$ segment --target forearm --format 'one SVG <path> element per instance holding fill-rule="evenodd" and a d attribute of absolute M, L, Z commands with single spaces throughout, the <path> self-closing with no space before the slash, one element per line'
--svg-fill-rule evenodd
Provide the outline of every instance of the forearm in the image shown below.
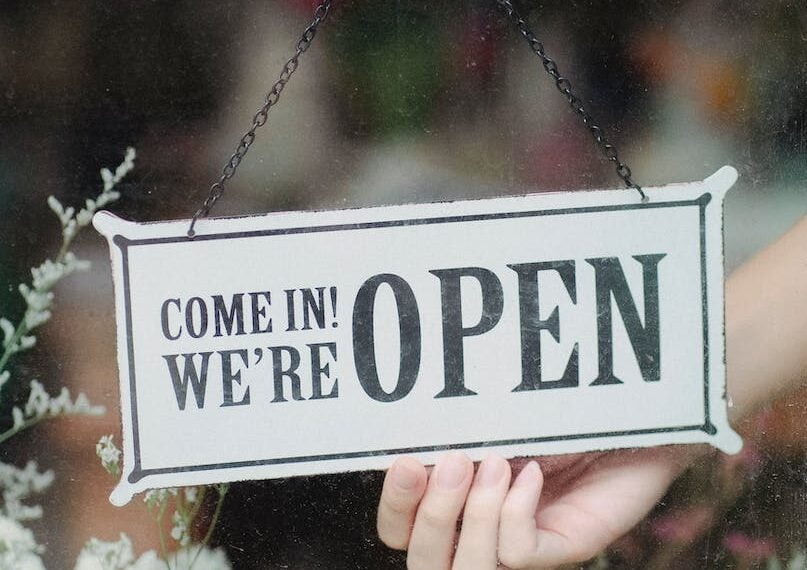
<path fill-rule="evenodd" d="M 726 285 L 726 324 L 728 392 L 731 400 L 730 419 L 735 422 L 784 391 L 794 388 L 807 377 L 807 217 L 803 217 L 787 234 L 758 254 L 732 274 Z"/>

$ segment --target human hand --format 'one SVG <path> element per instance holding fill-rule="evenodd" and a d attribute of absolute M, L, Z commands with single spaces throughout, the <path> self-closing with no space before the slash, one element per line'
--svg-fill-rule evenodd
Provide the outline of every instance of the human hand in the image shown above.
<path fill-rule="evenodd" d="M 550 568 L 563 564 L 583 561 L 597 554 L 642 519 L 686 465 L 703 453 L 703 447 L 691 445 L 542 458 L 540 468 L 533 461 L 525 464 L 510 487 L 511 465 L 495 455 L 487 458 L 479 469 L 492 477 L 473 476 L 473 465 L 466 456 L 455 452 L 442 457 L 429 477 L 424 467 L 411 457 L 397 460 L 386 476 L 378 513 L 378 528 L 381 539 L 390 547 L 407 550 L 410 570 L 494 570 L 500 562 L 515 570 Z M 798 386 L 807 371 L 807 354 L 802 343 L 789 340 L 807 338 L 807 320 L 802 312 L 792 310 L 803 302 L 807 277 L 807 217 L 803 218 L 792 230 L 737 271 L 726 285 L 726 354 L 732 417 L 737 420 L 788 387 Z M 464 509 L 463 521 L 456 548 L 457 520 Z M 511 462 L 516 471 L 520 462 Z"/>
<path fill-rule="evenodd" d="M 520 471 L 511 486 L 511 464 L 497 455 L 490 455 L 481 463 L 475 476 L 472 462 L 462 453 L 450 452 L 439 459 L 431 474 L 412 457 L 399 458 L 387 473 L 378 510 L 378 530 L 381 540 L 391 548 L 407 550 L 407 565 L 410 570 L 519 570 L 552 568 L 562 564 L 584 561 L 594 556 L 640 521 L 662 496 L 669 485 L 701 449 L 690 446 L 643 449 L 543 458 L 540 463 L 514 460 L 512 466 Z M 457 522 L 462 512 L 461 530 L 457 531 Z"/>

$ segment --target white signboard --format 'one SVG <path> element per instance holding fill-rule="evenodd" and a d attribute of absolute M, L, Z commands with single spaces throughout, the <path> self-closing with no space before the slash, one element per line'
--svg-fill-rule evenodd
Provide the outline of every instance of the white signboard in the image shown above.
<path fill-rule="evenodd" d="M 415 454 L 428 463 L 446 448 L 462 449 L 478 460 L 490 449 L 511 457 L 678 443 L 707 442 L 727 452 L 737 452 L 742 442 L 727 424 L 725 406 L 723 300 L 722 202 L 737 173 L 727 166 L 703 182 L 645 189 L 650 201 L 642 204 L 634 190 L 543 194 L 473 201 L 335 211 L 280 213 L 238 218 L 200 220 L 195 238 L 187 237 L 188 221 L 135 224 L 103 212 L 95 216 L 94 225 L 109 240 L 115 285 L 124 442 L 124 472 L 111 500 L 121 505 L 146 488 L 386 468 L 397 454 Z"/>

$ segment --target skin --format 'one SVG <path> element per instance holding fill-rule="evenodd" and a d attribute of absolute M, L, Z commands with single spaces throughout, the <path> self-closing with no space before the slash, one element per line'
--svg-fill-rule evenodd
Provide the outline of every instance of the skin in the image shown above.
<path fill-rule="evenodd" d="M 472 461 L 461 452 L 450 452 L 440 457 L 431 473 L 413 457 L 398 458 L 386 475 L 378 510 L 377 526 L 381 540 L 392 548 L 406 550 L 409 570 L 537 570 L 587 560 L 603 550 L 644 518 L 679 474 L 696 459 L 709 451 L 703 446 L 672 446 L 589 454 L 508 461 L 494 454 L 483 459 L 475 473 Z M 732 405 L 728 415 L 735 424 L 759 406 L 800 383 L 807 375 L 807 216 L 781 238 L 735 272 L 726 284 L 726 328 L 728 389 Z M 456 528 L 462 514 L 461 530 Z"/>

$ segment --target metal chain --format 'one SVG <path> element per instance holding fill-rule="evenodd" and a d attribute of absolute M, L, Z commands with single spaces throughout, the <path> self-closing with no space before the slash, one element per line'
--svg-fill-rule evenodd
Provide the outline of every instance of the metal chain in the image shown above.
<path fill-rule="evenodd" d="M 267 122 L 270 110 L 278 101 L 283 90 L 298 67 L 301 55 L 307 51 L 311 44 L 321 23 L 326 19 L 330 11 L 333 0 L 323 0 L 315 9 L 313 19 L 307 27 L 297 43 L 294 55 L 285 63 L 278 79 L 266 96 L 264 103 L 253 117 L 251 128 L 242 136 L 233 154 L 223 168 L 220 179 L 212 185 L 207 196 L 202 205 L 193 215 L 187 234 L 190 238 L 195 235 L 194 227 L 199 218 L 206 217 L 214 205 L 221 197 L 224 191 L 226 182 L 233 177 L 237 169 L 256 137 L 256 131 Z"/>
<path fill-rule="evenodd" d="M 582 101 L 572 93 L 572 87 L 570 81 L 562 76 L 555 61 L 546 54 L 543 44 L 538 40 L 525 21 L 518 13 L 511 0 L 496 0 L 497 4 L 508 16 L 512 20 L 519 32 L 528 42 L 532 51 L 539 57 L 546 72 L 554 79 L 556 88 L 567 100 L 570 106 L 579 117 L 590 132 L 608 160 L 615 164 L 616 174 L 623 180 L 627 187 L 635 189 L 640 195 L 643 202 L 647 202 L 648 198 L 643 190 L 632 178 L 632 173 L 630 168 L 620 160 L 616 147 L 608 141 L 601 127 L 595 124 L 592 118 L 583 106 Z"/>
<path fill-rule="evenodd" d="M 233 177 L 237 169 L 256 137 L 256 131 L 267 122 L 270 109 L 277 103 L 283 90 L 298 67 L 300 56 L 308 50 L 320 25 L 328 16 L 333 0 L 323 0 L 315 9 L 313 19 L 303 33 L 297 44 L 294 55 L 285 63 L 278 79 L 266 96 L 264 103 L 254 116 L 249 130 L 242 136 L 236 149 L 223 168 L 220 179 L 212 185 L 207 196 L 202 205 L 193 215 L 187 234 L 191 237 L 195 236 L 194 227 L 199 218 L 206 217 L 224 192 L 226 182 Z M 638 191 L 643 201 L 647 201 L 647 197 L 643 190 L 632 178 L 631 169 L 620 160 L 616 147 L 608 141 L 602 129 L 594 123 L 592 118 L 584 108 L 580 99 L 572 93 L 570 81 L 562 76 L 555 61 L 546 55 L 544 47 L 518 13 L 511 0 L 495 0 L 500 8 L 506 13 L 516 26 L 519 32 L 528 42 L 532 51 L 539 57 L 546 72 L 554 79 L 556 87 L 587 127 L 607 159 L 615 164 L 616 172 L 628 187 Z"/>

